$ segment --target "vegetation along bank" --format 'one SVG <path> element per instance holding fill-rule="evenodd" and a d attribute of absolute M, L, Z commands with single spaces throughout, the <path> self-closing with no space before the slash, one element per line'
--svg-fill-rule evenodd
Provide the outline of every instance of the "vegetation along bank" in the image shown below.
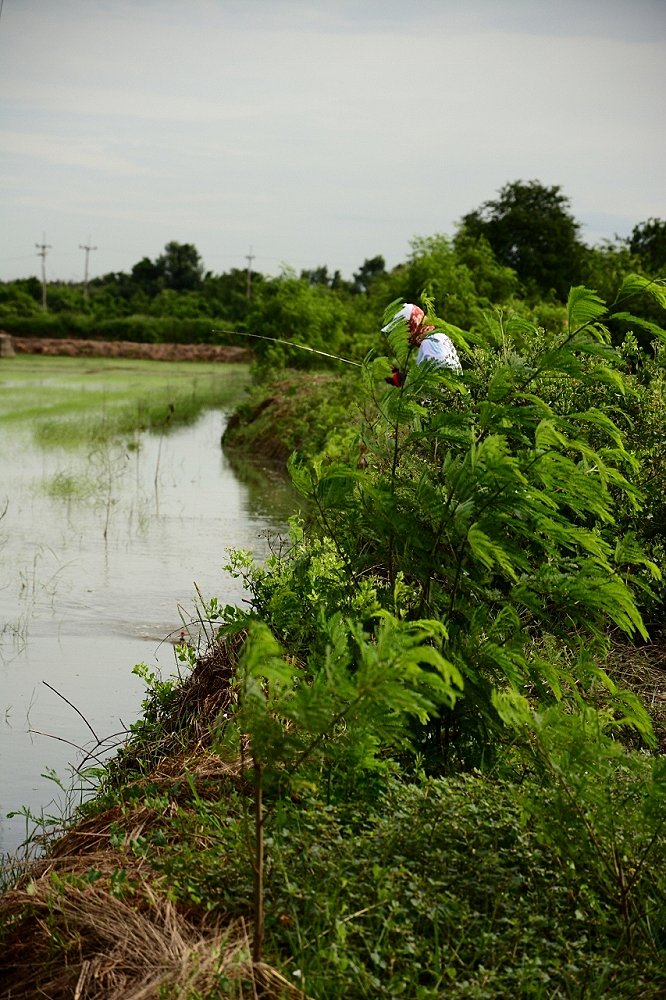
<path fill-rule="evenodd" d="M 245 582 L 249 603 L 231 607 L 219 596 L 202 596 L 196 633 L 204 627 L 207 641 L 184 635 L 177 651 L 185 681 L 155 676 L 138 666 L 147 686 L 144 711 L 117 757 L 98 772 L 99 792 L 1 896 L 4 997 L 100 997 L 495 998 L 656 998 L 666 992 L 666 714 L 664 710 L 666 363 L 664 280 L 644 267 L 621 272 L 610 297 L 579 284 L 544 299 L 513 286 L 517 302 L 473 300 L 472 322 L 455 322 L 423 276 L 418 297 L 433 325 L 454 340 L 464 372 L 414 365 L 404 323 L 385 337 L 318 339 L 317 309 L 334 301 L 289 278 L 278 336 L 359 362 L 357 369 L 263 341 L 255 346 L 254 385 L 225 435 L 225 448 L 255 449 L 286 465 L 304 504 L 263 566 L 240 550 L 230 555 L 229 570 Z M 498 262 L 485 243 L 478 243 L 477 279 Z M 377 331 L 396 306 L 388 297 L 374 316 Z M 408 374 L 401 386 L 390 383 L 394 365 Z M 437 245 L 442 269 L 454 251 Z"/>

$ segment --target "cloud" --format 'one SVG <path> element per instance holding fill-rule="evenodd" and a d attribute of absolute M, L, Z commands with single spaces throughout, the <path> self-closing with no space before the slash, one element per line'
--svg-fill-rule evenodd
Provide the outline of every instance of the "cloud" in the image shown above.
<path fill-rule="evenodd" d="M 25 158 L 43 163 L 77 167 L 126 176 L 152 173 L 150 168 L 125 157 L 119 156 L 111 151 L 109 142 L 95 141 L 84 138 L 59 138 L 52 135 L 0 130 L 0 143 L 5 154 Z"/>
<path fill-rule="evenodd" d="M 616 218 L 637 221 L 662 213 L 666 146 L 662 124 L 666 57 L 664 4 L 646 0 L 560 0 L 382 0 L 156 0 L 5 0 L 0 31 L 0 107 L 7 190 L 13 194 L 0 209 L 0 225 L 9 257 L 46 228 L 53 245 L 76 244 L 90 231 L 95 243 L 127 246 L 127 270 L 135 247 L 145 241 L 144 255 L 172 238 L 199 244 L 215 259 L 242 256 L 252 243 L 258 256 L 330 265 L 350 274 L 366 257 L 380 253 L 397 264 L 415 234 L 451 233 L 462 215 L 494 196 L 502 185 L 522 178 L 560 185 L 580 222 Z"/>

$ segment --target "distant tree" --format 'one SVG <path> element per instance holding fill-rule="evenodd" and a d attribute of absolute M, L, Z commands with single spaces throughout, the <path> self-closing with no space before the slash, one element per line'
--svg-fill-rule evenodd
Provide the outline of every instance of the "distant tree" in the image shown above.
<path fill-rule="evenodd" d="M 137 287 L 132 275 L 125 272 L 120 271 L 118 272 L 110 272 L 102 276 L 98 276 L 90 281 L 90 286 L 93 288 L 105 289 L 113 294 L 126 299 L 130 298 L 135 291 Z"/>
<path fill-rule="evenodd" d="M 88 311 L 88 303 L 84 297 L 82 289 L 76 284 L 57 282 L 52 282 L 49 284 L 48 301 L 50 311 L 55 312 L 84 313 Z"/>
<path fill-rule="evenodd" d="M 311 285 L 322 285 L 336 291 L 342 291 L 351 287 L 349 282 L 345 281 L 342 277 L 341 273 L 338 269 L 331 275 L 326 264 L 313 269 L 305 269 L 301 271 L 300 276 L 301 280 L 305 280 Z"/>
<path fill-rule="evenodd" d="M 470 310 L 476 303 L 477 298 L 471 273 L 466 267 L 460 265 L 449 238 L 442 233 L 427 237 L 416 237 L 411 240 L 411 252 L 406 264 L 395 269 L 391 278 L 391 289 L 394 297 L 419 303 L 424 292 L 433 297 L 442 316 L 455 325 L 469 327 L 472 323 Z"/>
<path fill-rule="evenodd" d="M 205 299 L 199 294 L 195 292 L 177 292 L 171 289 L 163 289 L 152 299 L 146 311 L 149 315 L 164 318 L 186 319 L 203 317 L 208 314 Z"/>
<path fill-rule="evenodd" d="M 475 329 L 483 322 L 484 312 L 507 303 L 517 294 L 519 283 L 514 271 L 498 264 L 487 242 L 482 237 L 473 237 L 465 233 L 452 240 L 444 234 L 414 238 L 411 242 L 411 253 L 407 262 L 394 269 L 385 282 L 386 302 L 398 298 L 419 303 L 424 292 L 433 298 L 440 316 L 455 325 L 468 329 Z"/>
<path fill-rule="evenodd" d="M 463 230 L 454 236 L 453 247 L 458 263 L 468 268 L 472 273 L 476 292 L 478 296 L 495 305 L 503 304 L 516 295 L 519 290 L 519 281 L 516 273 L 511 267 L 498 263 L 490 245 L 484 237 L 472 237 Z"/>
<path fill-rule="evenodd" d="M 656 218 L 651 218 L 635 226 L 627 242 L 631 252 L 638 257 L 646 271 L 652 276 L 660 275 L 666 278 L 666 221 Z"/>
<path fill-rule="evenodd" d="M 193 291 L 199 289 L 202 283 L 204 275 L 204 267 L 200 256 L 195 246 L 191 244 L 183 244 L 172 241 L 166 244 L 164 253 L 156 259 L 155 264 L 161 271 L 164 287 L 176 291 Z"/>
<path fill-rule="evenodd" d="M 350 342 L 354 344 L 354 351 L 363 358 L 367 348 L 360 346 L 357 331 L 353 326 L 354 317 L 346 305 L 344 298 L 323 284 L 312 284 L 289 271 L 267 282 L 260 300 L 253 302 L 247 318 L 247 330 L 258 335 L 286 340 L 318 350 L 349 356 Z M 285 364 L 300 367 L 321 367 L 327 364 L 326 359 L 313 353 L 257 340 L 253 347 L 258 357 L 274 366 Z"/>
<path fill-rule="evenodd" d="M 39 298 L 41 293 L 38 280 L 34 279 L 24 279 L 20 281 L 0 284 L 0 316 L 10 315 L 15 316 L 31 316 L 39 313 L 41 309 Z M 34 289 L 30 290 L 32 280 L 36 285 L 36 295 Z"/>
<path fill-rule="evenodd" d="M 42 290 L 41 281 L 35 276 L 23 279 L 20 279 L 13 283 L 15 287 L 24 292 L 32 298 L 38 303 L 41 303 Z"/>
<path fill-rule="evenodd" d="M 330 288 L 331 282 L 331 276 L 329 275 L 327 266 L 323 265 L 313 269 L 308 269 L 302 270 L 300 275 L 301 279 L 306 281 L 311 285 L 324 285 Z"/>
<path fill-rule="evenodd" d="M 163 286 L 164 271 L 163 267 L 156 262 L 151 261 L 148 257 L 144 257 L 138 263 L 133 266 L 131 273 L 131 280 L 140 290 L 150 297 L 157 295 Z"/>
<path fill-rule="evenodd" d="M 606 240 L 593 247 L 587 248 L 583 258 L 582 273 L 583 282 L 588 288 L 592 289 L 605 301 L 609 303 L 613 302 L 626 276 L 631 272 L 637 270 L 637 261 L 628 246 L 628 241 L 616 241 Z"/>
<path fill-rule="evenodd" d="M 579 283 L 584 247 L 579 238 L 579 224 L 569 212 L 569 199 L 562 194 L 559 186 L 546 187 L 537 181 L 516 181 L 501 188 L 497 199 L 485 202 L 481 207 L 463 217 L 461 227 L 470 236 L 483 237 L 488 241 L 498 262 L 514 270 L 529 292 L 547 296 L 552 292 L 561 300 L 565 300 L 571 286 Z"/>
<path fill-rule="evenodd" d="M 251 271 L 249 287 L 247 269 L 233 268 L 229 271 L 218 275 L 206 274 L 200 294 L 205 298 L 210 315 L 225 319 L 234 324 L 243 323 L 253 303 L 255 304 L 261 299 L 266 281 L 265 277 L 259 272 Z"/>
<path fill-rule="evenodd" d="M 377 278 L 386 274 L 385 260 L 383 256 L 378 255 L 370 259 L 366 259 L 357 272 L 353 274 L 352 290 L 356 293 L 368 293 L 372 285 Z"/>

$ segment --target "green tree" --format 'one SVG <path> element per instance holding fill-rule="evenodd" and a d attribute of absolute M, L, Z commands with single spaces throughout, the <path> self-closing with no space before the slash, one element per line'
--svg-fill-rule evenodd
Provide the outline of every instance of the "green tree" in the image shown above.
<path fill-rule="evenodd" d="M 484 324 L 484 312 L 498 306 L 507 304 L 518 290 L 518 279 L 511 269 L 498 264 L 486 240 L 463 233 L 453 241 L 444 234 L 414 238 L 411 242 L 411 252 L 407 263 L 399 266 L 387 277 L 382 289 L 388 299 L 402 298 L 408 301 L 419 302 L 424 291 L 439 303 L 441 312 L 448 322 L 466 329 L 477 329 Z"/>
<path fill-rule="evenodd" d="M 148 307 L 147 313 L 152 316 L 186 319 L 202 317 L 208 314 L 205 300 L 195 292 L 177 292 L 168 288 L 162 290 L 153 298 Z"/>
<path fill-rule="evenodd" d="M 601 298 L 608 302 L 613 302 L 626 276 L 637 269 L 636 259 L 625 242 L 616 241 L 604 241 L 598 245 L 586 249 L 583 260 L 582 269 L 587 287 L 594 289 Z"/>
<path fill-rule="evenodd" d="M 533 329 L 533 346 L 519 353 L 507 329 L 497 331 L 486 349 L 472 353 L 457 331 L 428 311 L 428 319 L 456 339 L 467 363 L 464 375 L 411 363 L 406 330 L 397 329 L 388 336 L 391 352 L 408 375 L 401 389 L 377 390 L 390 366 L 387 358 L 377 358 L 366 372 L 378 405 L 377 418 L 363 431 L 363 463 L 305 466 L 291 462 L 294 484 L 307 498 L 322 531 L 333 538 L 351 586 L 374 578 L 382 605 L 413 617 L 440 619 L 449 636 L 443 652 L 465 678 L 465 693 L 456 714 L 427 736 L 426 749 L 446 758 L 451 747 L 491 748 L 497 720 L 492 705 L 493 691 L 526 685 L 545 701 L 562 699 L 572 683 L 567 658 L 582 689 L 597 675 L 592 654 L 605 655 L 609 622 L 629 634 L 647 635 L 631 590 L 640 571 L 657 580 L 661 575 L 630 537 L 622 538 L 613 525 L 619 498 L 638 509 L 637 490 L 626 477 L 636 466 L 613 419 L 596 406 L 569 409 L 567 387 L 579 394 L 581 386 L 607 385 L 618 397 L 627 391 L 605 324 L 606 308 L 595 294 L 578 286 L 569 293 L 567 330 L 551 338 L 540 338 Z M 543 654 L 551 642 L 564 656 Z"/>
<path fill-rule="evenodd" d="M 651 218 L 635 226 L 627 242 L 631 252 L 640 258 L 642 264 L 651 276 L 661 275 L 662 277 L 666 276 L 666 221 L 656 218 Z"/>
<path fill-rule="evenodd" d="M 473 237 L 484 237 L 490 245 L 499 263 L 514 269 L 530 294 L 536 293 L 546 296 L 553 293 L 562 301 L 566 300 L 568 289 L 579 281 L 584 248 L 579 239 L 579 224 L 570 213 L 568 199 L 557 185 L 548 187 L 535 180 L 528 182 L 518 181 L 510 183 L 501 188 L 497 199 L 487 201 L 479 208 L 463 216 L 461 229 Z"/>
<path fill-rule="evenodd" d="M 33 316 L 40 311 L 39 301 L 33 293 L 28 290 L 30 282 L 26 281 L 0 284 L 0 316 Z"/>
<path fill-rule="evenodd" d="M 366 259 L 353 276 L 352 290 L 356 293 L 363 294 L 367 294 L 370 290 L 376 279 L 386 274 L 385 261 L 384 256 L 378 255 L 370 259 Z"/>
<path fill-rule="evenodd" d="M 218 275 L 206 273 L 200 293 L 207 305 L 207 311 L 209 315 L 224 319 L 231 326 L 242 325 L 253 303 L 257 305 L 261 298 L 266 280 L 261 273 L 252 271 L 248 290 L 248 274 L 246 269 L 233 268 L 229 271 Z"/>
<path fill-rule="evenodd" d="M 131 280 L 137 287 L 149 297 L 156 296 L 163 286 L 164 271 L 162 267 L 156 262 L 151 261 L 148 257 L 144 257 L 138 263 L 133 266 L 131 273 Z"/>
<path fill-rule="evenodd" d="M 160 270 L 165 287 L 177 291 L 191 291 L 196 290 L 201 286 L 204 275 L 204 269 L 202 260 L 195 246 L 191 244 L 183 244 L 172 241 L 166 244 L 164 253 L 157 258 L 155 264 Z"/>
<path fill-rule="evenodd" d="M 261 300 L 253 304 L 247 319 L 248 330 L 260 337 L 291 341 L 317 351 L 343 354 L 349 349 L 349 341 L 345 335 L 350 323 L 349 311 L 339 295 L 321 283 L 312 284 L 289 271 L 265 285 Z M 263 364 L 268 368 L 288 364 L 296 367 L 309 366 L 321 367 L 326 361 L 314 353 L 292 349 L 287 346 L 257 340 L 254 347 Z"/>

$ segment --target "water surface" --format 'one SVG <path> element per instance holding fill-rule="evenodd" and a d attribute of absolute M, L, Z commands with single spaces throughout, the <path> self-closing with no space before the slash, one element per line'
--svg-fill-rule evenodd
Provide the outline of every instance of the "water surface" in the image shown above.
<path fill-rule="evenodd" d="M 52 775 L 69 785 L 72 767 L 80 765 L 83 756 L 70 743 L 89 750 L 100 740 L 117 734 L 138 718 L 145 685 L 131 672 L 134 664 L 143 661 L 166 676 L 176 669 L 172 640 L 178 636 L 183 620 L 195 616 L 196 586 L 205 597 L 236 604 L 246 599 L 241 585 L 223 569 L 230 547 L 250 549 L 261 559 L 295 507 L 292 493 L 282 479 L 232 469 L 219 444 L 228 414 L 210 410 L 194 425 L 162 435 L 142 434 L 130 449 L 123 444 L 97 450 L 39 449 L 25 423 L 2 427 L 0 451 L 0 557 L 0 852 L 14 851 L 27 833 L 24 817 L 7 818 L 7 813 L 25 806 L 37 813 L 57 813 L 72 800 L 60 790 Z"/>

